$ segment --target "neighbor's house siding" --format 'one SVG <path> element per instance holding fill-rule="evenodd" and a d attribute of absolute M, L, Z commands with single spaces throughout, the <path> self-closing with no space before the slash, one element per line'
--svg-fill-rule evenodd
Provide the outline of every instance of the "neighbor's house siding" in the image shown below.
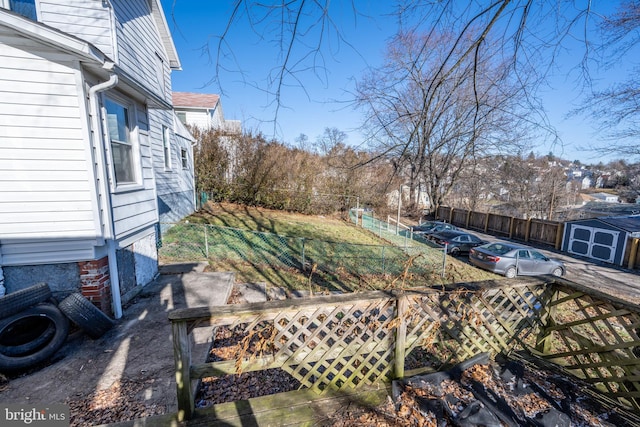
<path fill-rule="evenodd" d="M 185 114 L 185 122 L 191 125 L 196 126 L 201 129 L 221 129 L 224 121 L 221 113 L 222 109 L 216 107 L 213 111 L 202 109 L 198 110 L 192 109 L 188 109 L 188 107 L 179 107 L 181 113 Z"/>
<path fill-rule="evenodd" d="M 79 65 L 68 56 L 15 34 L 0 30 L 0 147 L 0 232 L 4 264 L 26 264 L 45 260 L 60 262 L 90 258 L 100 229 L 95 190 L 93 170 L 87 167 L 92 156 L 90 148 L 86 143 L 89 134 Z"/>
<path fill-rule="evenodd" d="M 91 43 L 112 59 L 116 59 L 114 48 L 114 41 L 112 37 L 114 20 L 112 10 L 108 7 L 109 3 L 101 0 L 68 0 L 64 3 L 41 0 L 39 4 L 39 21 Z"/>

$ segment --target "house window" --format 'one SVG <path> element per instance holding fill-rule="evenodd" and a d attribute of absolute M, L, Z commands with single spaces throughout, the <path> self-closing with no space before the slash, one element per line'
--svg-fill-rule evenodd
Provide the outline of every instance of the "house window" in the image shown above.
<path fill-rule="evenodd" d="M 169 130 L 166 126 L 162 126 L 162 130 L 163 146 L 164 164 L 166 170 L 171 170 L 171 156 L 170 139 Z"/>
<path fill-rule="evenodd" d="M 110 99 L 105 99 L 104 106 L 105 106 L 108 135 L 110 142 L 111 152 L 116 185 L 121 184 L 128 184 L 136 182 L 133 146 L 130 128 L 129 112 L 128 108 Z"/>
<path fill-rule="evenodd" d="M 187 150 L 183 148 L 181 148 L 181 162 L 183 170 L 188 168 L 188 163 Z"/>
<path fill-rule="evenodd" d="M 176 112 L 176 114 L 180 121 L 185 125 L 187 124 L 186 113 L 187 112 Z"/>
<path fill-rule="evenodd" d="M 36 2 L 35 0 L 8 0 L 9 9 L 27 18 L 32 20 L 37 21 Z M 0 5 L 6 4 L 7 2 L 6 0 L 4 1 L 0 0 Z"/>

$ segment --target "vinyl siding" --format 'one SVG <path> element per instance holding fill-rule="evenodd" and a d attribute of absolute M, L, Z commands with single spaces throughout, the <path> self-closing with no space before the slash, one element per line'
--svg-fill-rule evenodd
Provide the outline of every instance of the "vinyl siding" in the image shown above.
<path fill-rule="evenodd" d="M 191 141 L 179 135 L 173 131 L 174 116 L 172 111 L 150 110 L 150 117 L 153 124 L 150 138 L 152 142 L 153 164 L 156 176 L 157 195 L 161 222 L 175 222 L 192 213 L 195 209 L 193 198 L 194 187 L 193 178 L 193 163 Z M 170 141 L 171 169 L 165 169 L 161 130 L 163 125 L 170 129 Z M 180 153 L 182 149 L 187 149 L 189 166 L 186 170 L 182 168 Z"/>
<path fill-rule="evenodd" d="M 154 20 L 146 0 L 112 0 L 116 21 L 116 33 L 118 65 L 125 71 L 136 78 L 146 87 L 159 95 L 168 102 L 171 103 L 170 77 L 167 56 Z M 163 60 L 165 70 L 163 74 L 163 81 L 158 81 L 157 66 L 157 55 Z"/>
<path fill-rule="evenodd" d="M 130 191 L 121 191 L 116 188 L 111 196 L 115 236 L 118 240 L 126 238 L 130 235 L 139 231 L 150 227 L 158 221 L 158 216 L 156 204 L 155 182 L 151 157 L 151 149 L 149 145 L 148 128 L 148 119 L 145 107 L 134 103 L 137 133 L 137 144 L 139 159 L 135 166 L 139 168 L 140 186 Z"/>
<path fill-rule="evenodd" d="M 93 204 L 94 195 L 87 160 L 89 156 L 88 135 L 81 88 L 79 88 L 80 74 L 77 64 L 59 53 L 19 37 L 0 32 L 0 232 L 5 264 L 15 251 L 7 242 L 27 241 L 33 239 L 87 239 L 95 242 L 98 235 Z M 89 247 L 84 243 L 81 252 Z M 72 250 L 77 253 L 78 247 L 74 246 Z"/>
<path fill-rule="evenodd" d="M 69 34 L 73 35 L 94 45 L 109 57 L 115 60 L 112 35 L 112 13 L 107 3 L 100 0 L 67 0 L 63 3 L 44 0 L 40 0 L 39 21 Z"/>

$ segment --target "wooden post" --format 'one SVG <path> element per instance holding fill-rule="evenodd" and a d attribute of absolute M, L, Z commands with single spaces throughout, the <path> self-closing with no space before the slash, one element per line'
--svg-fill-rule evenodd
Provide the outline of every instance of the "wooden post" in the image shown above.
<path fill-rule="evenodd" d="M 526 242 L 530 241 L 529 240 L 531 225 L 531 218 L 528 218 L 527 221 L 525 229 L 525 233 L 524 240 Z"/>
<path fill-rule="evenodd" d="M 450 209 L 449 216 L 449 223 L 452 224 L 453 224 L 454 208 L 448 208 Z"/>
<path fill-rule="evenodd" d="M 552 333 L 549 329 L 555 325 L 556 306 L 555 304 L 546 308 L 546 320 L 537 337 L 535 348 L 543 354 L 550 354 L 552 342 Z M 552 304 L 557 300 L 559 296 L 557 290 L 554 290 L 553 296 L 549 299 L 549 303 Z M 547 285 L 551 287 L 555 285 Z"/>
<path fill-rule="evenodd" d="M 557 222 L 557 226 L 556 237 L 555 247 L 556 251 L 561 249 L 563 233 L 564 231 L 564 223 Z"/>
<path fill-rule="evenodd" d="M 639 244 L 640 244 L 640 238 L 634 238 L 632 242 L 629 259 L 628 266 L 629 269 L 634 269 L 635 265 L 635 261 L 637 257 Z"/>
<path fill-rule="evenodd" d="M 489 221 L 490 215 L 490 213 L 486 213 L 484 228 L 484 233 L 486 234 L 488 230 Z"/>
<path fill-rule="evenodd" d="M 515 217 L 510 217 L 509 232 L 509 238 L 511 239 L 513 237 L 515 221 Z"/>
<path fill-rule="evenodd" d="M 398 325 L 396 329 L 395 346 L 394 377 L 401 380 L 404 376 L 405 360 L 406 334 L 407 330 L 406 318 L 405 318 L 408 306 L 408 300 L 404 293 L 398 293 L 396 296 L 396 301 L 397 305 L 396 314 L 398 321 Z"/>
<path fill-rule="evenodd" d="M 186 321 L 173 321 L 172 326 L 173 343 L 176 375 L 175 373 L 177 391 L 178 419 L 180 421 L 191 419 L 193 415 L 195 404 L 191 384 L 190 372 L 191 362 L 191 351 Z"/>
<path fill-rule="evenodd" d="M 471 210 L 468 210 L 467 213 L 465 225 L 465 228 L 468 229 L 469 227 L 470 220 L 472 212 Z"/>

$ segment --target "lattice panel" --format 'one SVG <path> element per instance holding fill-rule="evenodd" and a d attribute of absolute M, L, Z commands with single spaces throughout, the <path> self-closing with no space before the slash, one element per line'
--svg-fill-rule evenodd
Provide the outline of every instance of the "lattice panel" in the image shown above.
<path fill-rule="evenodd" d="M 640 340 L 640 313 L 632 308 L 565 287 L 555 286 L 556 292 L 552 301 L 547 302 L 549 318 L 538 347 L 544 351 L 543 356 L 562 366 L 571 373 L 586 380 L 607 394 L 636 409 L 640 409 Z"/>
<path fill-rule="evenodd" d="M 462 361 L 481 352 L 489 352 L 494 353 L 511 351 L 517 345 L 529 341 L 533 342 L 534 334 L 542 324 L 544 301 L 548 297 L 544 286 L 514 286 L 474 291 L 463 289 L 451 292 L 432 294 L 414 295 L 410 297 L 411 303 L 408 311 L 407 344 L 407 353 L 419 346 L 429 350 L 435 364 L 446 365 Z"/>
<path fill-rule="evenodd" d="M 395 301 L 391 299 L 372 300 L 333 306 L 323 306 L 296 311 L 286 311 L 279 314 L 274 320 L 276 332 L 274 339 L 277 349 L 274 358 L 287 357 L 282 367 L 301 383 L 302 387 L 311 388 L 321 393 L 332 388 L 356 388 L 363 385 L 370 385 L 389 378 L 393 367 L 394 345 L 394 325 Z"/>

